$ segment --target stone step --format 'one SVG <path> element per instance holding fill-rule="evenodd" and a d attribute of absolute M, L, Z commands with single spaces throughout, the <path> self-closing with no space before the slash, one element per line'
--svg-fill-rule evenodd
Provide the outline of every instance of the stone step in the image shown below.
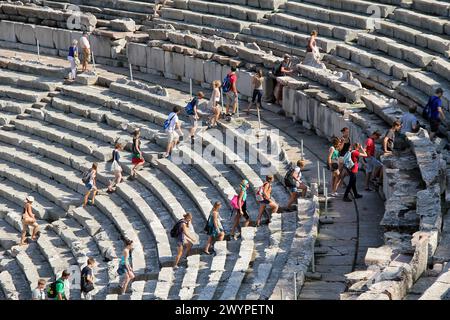
<path fill-rule="evenodd" d="M 7 270 L 0 272 L 0 287 L 3 292 L 4 296 L 7 300 L 19 300 L 19 296 L 15 286 L 14 283 L 13 279 L 11 275 Z"/>
<path fill-rule="evenodd" d="M 212 205 L 207 196 L 194 182 L 187 174 L 171 161 L 167 159 L 156 159 L 154 163 L 156 168 L 160 169 L 164 173 L 169 176 L 180 185 L 185 192 L 190 196 L 197 205 L 203 215 L 204 219 L 207 220 L 212 209 Z"/>
<path fill-rule="evenodd" d="M 52 271 L 50 265 L 46 261 L 39 251 L 37 244 L 31 243 L 26 246 L 15 246 L 11 248 L 11 253 L 17 262 L 17 263 L 25 275 L 26 278 L 30 287 L 30 291 L 34 290 L 37 286 L 38 280 L 42 278 L 48 281 L 54 280 Z"/>
<path fill-rule="evenodd" d="M 28 119 L 24 120 L 15 120 L 14 123 L 16 129 L 23 132 L 49 140 L 51 142 L 55 142 L 93 156 L 102 161 L 111 159 L 111 146 L 108 144 L 97 140 L 75 131 L 53 125 L 49 123 L 35 119 Z"/>
<path fill-rule="evenodd" d="M 401 80 L 406 79 L 409 72 L 420 71 L 420 68 L 414 66 L 400 59 L 381 54 L 379 51 L 372 51 L 367 49 L 367 48 L 354 45 L 344 44 L 339 44 L 336 48 L 336 55 L 361 65 L 361 74 L 367 74 L 367 70 L 364 68 L 373 68 L 389 76 L 393 76 L 396 78 Z"/>
<path fill-rule="evenodd" d="M 271 26 L 258 24 L 258 25 L 255 24 L 250 26 L 249 35 L 268 39 L 267 38 L 280 42 L 278 43 L 274 43 L 275 47 L 270 49 L 276 49 L 276 45 L 292 45 L 297 47 L 296 51 L 291 50 L 291 53 L 299 56 L 303 56 L 306 54 L 304 52 L 306 48 L 308 40 L 310 36 L 309 34 L 298 31 L 294 31 L 288 28 L 284 28 L 281 26 Z M 327 37 L 321 37 L 317 39 L 317 46 L 325 52 L 330 53 L 328 52 L 332 51 L 339 42 L 338 40 Z M 298 47 L 303 48 L 301 54 L 298 53 Z"/>
<path fill-rule="evenodd" d="M 263 183 L 261 179 L 258 175 L 250 166 L 228 147 L 224 145 L 207 131 L 198 135 L 202 138 L 202 142 L 206 147 L 210 145 L 212 147 L 216 150 L 216 156 L 221 163 L 225 163 L 230 165 L 241 175 L 242 179 L 247 179 L 256 193 L 256 189 L 262 185 Z"/>
<path fill-rule="evenodd" d="M 365 30 L 353 28 L 347 26 L 343 27 L 334 25 L 335 24 L 323 23 L 309 20 L 309 19 L 283 13 L 276 13 L 269 16 L 272 25 L 284 27 L 294 31 L 298 31 L 306 34 L 310 33 L 314 30 L 317 30 L 319 34 L 323 35 L 325 37 L 346 41 L 351 41 L 356 40 L 359 33 L 365 32 Z"/>
<path fill-rule="evenodd" d="M 26 197 L 29 195 L 33 196 L 35 199 L 32 210 L 35 215 L 40 219 L 45 220 L 55 220 L 66 215 L 65 210 L 51 202 L 37 192 L 24 187 L 21 185 L 7 179 L 3 179 L 0 185 L 0 196 L 19 206 L 23 206 Z"/>
<path fill-rule="evenodd" d="M 450 4 L 447 2 L 443 1 L 421 0 L 414 0 L 412 4 L 412 8 L 415 10 L 428 14 L 446 17 L 448 17 L 450 12 Z"/>
<path fill-rule="evenodd" d="M 62 80 L 67 74 L 67 68 L 51 65 L 46 65 L 38 63 L 35 63 L 35 61 L 28 61 L 18 58 L 14 58 L 0 57 L 0 63 L 3 68 L 13 71 L 23 73 L 40 77 L 46 77 L 60 79 Z"/>
<path fill-rule="evenodd" d="M 387 37 L 398 39 L 419 47 L 428 49 L 437 53 L 444 55 L 445 57 L 449 57 L 450 47 L 450 38 L 441 35 L 437 35 L 429 33 L 423 33 L 423 31 L 419 29 L 406 26 L 398 24 L 398 22 L 388 20 L 386 21 L 379 21 L 380 28 L 377 28 L 377 32 Z"/>
<path fill-rule="evenodd" d="M 448 291 L 450 279 L 450 270 L 449 272 L 450 265 L 448 262 L 441 274 L 437 279 L 423 294 L 418 300 L 449 300 L 449 291 Z"/>
<path fill-rule="evenodd" d="M 36 76 L 36 75 L 17 72 L 11 71 L 4 69 L 0 69 L 0 84 L 15 86 L 34 90 L 39 91 L 55 91 L 56 88 L 61 85 L 61 80 L 49 78 L 41 76 Z"/>
<path fill-rule="evenodd" d="M 101 255 L 95 244 L 94 239 L 87 234 L 85 230 L 81 229 L 79 224 L 73 218 L 66 218 L 56 221 L 49 225 L 49 229 L 50 229 L 59 236 L 61 240 L 65 243 L 75 258 L 79 271 L 87 264 L 87 259 L 90 257 L 94 258 L 97 264 L 95 272 L 95 283 L 96 291 L 94 296 L 97 299 L 104 297 L 107 286 L 109 282 L 108 267 L 109 263 L 103 262 L 105 261 L 105 257 Z M 72 265 L 70 269 L 76 269 L 76 265 Z"/>
<path fill-rule="evenodd" d="M 239 257 L 234 266 L 230 277 L 225 285 L 225 288 L 219 300 L 235 300 L 242 282 L 249 267 L 249 265 L 253 255 L 254 246 L 255 244 L 253 239 L 256 231 L 254 227 L 246 227 L 241 229 L 241 233 L 242 239 L 241 244 L 239 250 Z"/>
<path fill-rule="evenodd" d="M 8 98 L 0 98 L 0 111 L 3 115 L 4 112 L 9 113 L 16 114 L 20 114 L 25 112 L 25 110 L 31 107 L 31 103 L 18 101 L 14 99 Z"/>
<path fill-rule="evenodd" d="M 134 244 L 133 259 L 133 266 L 134 270 L 137 274 L 142 273 L 147 273 L 160 267 L 155 265 L 155 253 L 154 244 L 155 240 L 150 235 L 147 230 L 142 230 L 137 229 L 138 225 L 142 229 L 142 220 L 139 215 L 135 212 L 127 205 L 121 204 L 123 207 L 119 206 L 120 200 L 117 195 L 112 195 L 109 197 L 99 195 L 96 199 L 95 206 L 106 216 L 112 221 L 125 239 L 133 240 Z"/>
<path fill-rule="evenodd" d="M 166 7 L 161 9 L 161 17 L 165 19 L 173 20 L 178 21 L 183 21 L 186 23 L 198 25 L 202 25 L 215 28 L 228 30 L 234 32 L 241 32 L 243 28 L 247 27 L 251 23 L 219 16 L 211 14 L 204 14 L 196 12 L 185 10 L 169 8 Z"/>
<path fill-rule="evenodd" d="M 10 256 L 7 252 L 4 251 L 0 253 L 1 260 L 0 264 L 2 268 L 2 273 L 7 272 L 10 276 L 13 282 L 14 290 L 10 284 L 5 283 L 6 288 L 10 288 L 12 292 L 10 293 L 16 293 L 18 297 L 18 300 L 31 300 L 31 295 L 30 286 L 25 275 L 22 270 L 18 264 L 17 260 Z M 4 287 L 0 287 L 3 293 Z M 8 276 L 5 277 L 9 278 Z"/>
<path fill-rule="evenodd" d="M 216 252 L 215 256 L 213 258 L 210 269 L 211 272 L 208 277 L 209 281 L 207 283 L 199 293 L 196 300 L 212 300 L 218 287 L 220 286 L 220 282 L 222 275 L 225 270 L 225 264 L 227 257 L 227 241 L 221 241 L 214 244 L 214 248 Z"/>
<path fill-rule="evenodd" d="M 367 15 L 371 13 L 369 12 L 364 12 L 366 15 L 356 14 L 349 12 L 342 11 L 340 7 L 339 10 L 333 10 L 323 7 L 318 7 L 317 4 L 312 4 L 287 1 L 284 11 L 287 13 L 309 18 L 315 21 L 321 21 L 333 24 L 334 25 L 340 25 L 367 30 L 373 30 L 375 26 L 374 20 Z M 371 10 L 368 6 L 366 10 Z"/>
<path fill-rule="evenodd" d="M 46 96 L 47 96 L 47 92 L 42 92 L 29 89 L 22 88 L 16 87 L 11 87 L 10 85 L 6 85 L 2 84 L 1 86 L 0 84 L 0 97 L 3 97 L 32 103 L 42 101 L 40 100 Z"/>
<path fill-rule="evenodd" d="M 424 49 L 413 46 L 406 42 L 399 39 L 395 39 L 394 37 L 387 37 L 376 34 L 362 34 L 358 36 L 358 45 L 364 47 L 384 52 L 386 54 L 395 58 L 406 61 L 422 68 L 428 65 L 432 60 L 436 58 L 434 54 L 430 53 Z"/>
<path fill-rule="evenodd" d="M 328 8 L 333 8 L 333 9 L 346 11 L 365 14 L 372 14 L 373 6 L 374 6 L 373 2 L 368 1 L 352 0 L 295 0 L 295 2 L 301 2 L 311 4 L 317 6 Z M 376 6 L 377 6 L 380 14 L 382 18 L 386 18 L 389 14 L 393 13 L 396 7 L 391 5 L 385 5 L 377 2 Z M 293 2 L 289 1 L 288 4 Z"/>
<path fill-rule="evenodd" d="M 399 8 L 395 10 L 393 19 L 401 23 L 414 27 L 418 28 L 426 32 L 441 34 L 450 35 L 450 25 L 447 19 L 435 17 L 424 14 L 419 13 L 406 9 Z"/>
<path fill-rule="evenodd" d="M 324 70 L 309 66 L 301 64 L 297 65 L 297 69 L 301 72 L 302 76 L 306 77 L 306 78 L 319 83 L 334 90 L 344 97 L 346 102 L 351 103 L 357 103 L 361 101 L 361 97 L 363 93 L 363 89 L 356 85 L 348 82 L 340 81 L 338 77 L 334 75 L 327 70 Z"/>
<path fill-rule="evenodd" d="M 80 201 L 80 196 L 75 192 L 82 194 L 81 178 L 79 181 L 75 175 L 64 175 L 63 168 L 59 173 L 57 167 L 54 173 L 46 162 L 34 158 L 32 162 L 18 160 L 20 158 L 9 157 L 4 153 L 0 151 L 0 175 L 29 189 L 37 192 L 48 199 L 52 202 L 66 210 L 71 206 L 78 204 Z M 15 148 L 9 148 L 5 145 L 2 145 L 2 149 L 11 151 Z M 27 154 L 25 152 L 21 154 Z M 59 180 L 62 182 L 57 182 Z"/>
<path fill-rule="evenodd" d="M 157 243 L 159 262 L 161 266 L 166 266 L 167 263 L 172 262 L 172 252 L 167 232 L 158 217 L 149 205 L 134 188 L 133 188 L 128 184 L 123 183 L 117 186 L 117 193 L 131 205 L 145 222 L 146 226 L 150 229 Z"/>

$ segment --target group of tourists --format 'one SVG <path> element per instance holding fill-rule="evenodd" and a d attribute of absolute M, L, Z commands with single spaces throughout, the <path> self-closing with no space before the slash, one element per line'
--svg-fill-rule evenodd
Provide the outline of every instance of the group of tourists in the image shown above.
<path fill-rule="evenodd" d="M 67 270 L 63 270 L 60 277 L 57 277 L 54 282 L 47 285 L 47 281 L 44 279 L 38 279 L 37 286 L 32 292 L 32 300 L 69 300 L 70 296 L 71 284 L 73 280 L 79 280 L 81 296 L 82 299 L 87 300 L 92 300 L 93 294 L 96 290 L 95 285 L 95 279 L 94 272 L 96 265 L 96 260 L 90 257 L 87 260 L 86 265 L 82 268 L 78 279 L 71 279 L 72 275 Z"/>
<path fill-rule="evenodd" d="M 91 54 L 91 46 L 89 40 L 89 34 L 85 31 L 82 35 L 78 42 L 75 38 L 72 42 L 71 46 L 69 47 L 68 54 L 67 58 L 70 63 L 70 67 L 71 71 L 69 74 L 69 80 L 75 80 L 77 75 L 77 69 L 81 63 L 82 68 L 82 72 L 88 71 L 88 63 L 90 62 Z M 80 57 L 78 46 L 79 45 L 81 49 L 81 62 Z"/>

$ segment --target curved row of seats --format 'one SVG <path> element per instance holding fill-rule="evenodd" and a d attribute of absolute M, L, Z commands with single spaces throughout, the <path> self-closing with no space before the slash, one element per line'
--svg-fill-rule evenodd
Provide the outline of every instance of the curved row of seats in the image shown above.
<path fill-rule="evenodd" d="M 120 99 L 115 93 L 101 94 L 101 88 L 62 87 L 59 94 L 54 94 L 50 102 L 40 104 L 38 108 L 29 109 L 21 118 L 13 121 L 14 130 L 1 133 L 3 174 L 9 182 L 1 185 L 6 195 L 8 185 L 20 183 L 23 193 L 18 195 L 7 193 L 8 197 L 18 205 L 22 203 L 28 189 L 33 187 L 33 181 L 28 178 L 33 177 L 42 182 L 38 188 L 34 188 L 36 196 L 36 209 L 43 213 L 38 218 L 60 219 L 51 223 L 50 228 L 63 239 L 74 256 L 79 259 L 82 250 L 79 246 L 69 245 L 76 233 L 73 229 L 74 225 L 83 228 L 90 245 L 95 244 L 99 254 L 111 261 L 105 286 L 116 281 L 113 269 L 121 250 L 120 238 L 130 237 L 136 242 L 135 259 L 135 268 L 149 276 L 159 271 L 159 266 L 167 263 L 174 252 L 174 244 L 169 244 L 167 231 L 182 214 L 185 206 L 193 208 L 195 229 L 200 230 L 209 213 L 212 204 L 204 199 L 206 195 L 194 185 L 200 180 L 196 177 L 194 181 L 172 163 L 166 160 L 159 160 L 151 154 L 163 149 L 154 143 L 156 126 L 150 125 L 143 106 L 136 101 L 132 103 L 123 96 L 119 97 L 123 104 L 115 105 L 112 101 Z M 111 197 L 97 196 L 95 207 L 73 208 L 79 204 L 84 190 L 79 178 L 82 171 L 86 170 L 93 161 L 104 161 L 110 159 L 111 145 L 118 137 L 127 142 L 130 138 L 128 126 L 131 122 L 141 128 L 145 138 L 144 149 L 148 160 L 154 160 L 153 169 L 139 171 L 136 181 L 119 185 L 117 194 Z M 161 274 L 153 285 L 137 281 L 133 285 L 131 299 L 150 298 L 181 297 L 193 297 L 194 289 L 197 296 L 202 296 L 202 290 L 196 290 L 191 281 L 205 268 L 199 268 L 200 260 L 212 266 L 214 259 L 195 256 L 188 263 L 187 272 L 179 271 L 170 281 Z M 235 168 L 240 168 L 236 173 L 226 170 L 227 179 L 222 176 L 223 167 L 214 165 L 215 171 L 209 172 L 210 164 L 197 161 L 195 171 L 203 175 L 202 185 L 211 184 L 210 190 L 225 202 L 232 193 L 231 188 L 248 174 L 254 184 L 260 182 L 252 169 L 244 163 L 235 164 Z M 160 201 L 172 218 L 163 217 L 164 213 L 153 209 L 153 203 L 142 197 L 142 188 Z M 106 185 L 111 177 L 107 172 L 107 165 L 100 163 L 99 184 Z M 241 253 L 240 267 L 246 269 L 252 254 L 250 241 L 245 254 Z M 167 110 L 147 107 L 160 125 Z M 220 184 L 213 184 L 212 181 L 228 181 L 228 175 L 236 175 L 225 188 Z M 129 172 L 128 152 L 124 152 L 123 161 L 125 172 Z M 190 190 L 183 201 L 183 207 L 178 202 L 178 194 Z M 108 107 L 104 100 L 91 100 L 92 95 L 108 100 L 114 107 Z M 238 253 L 228 252 L 229 260 L 233 261 Z M 207 141 L 215 146 L 219 142 L 212 137 Z M 220 277 L 217 281 L 219 290 L 216 296 L 222 292 Z M 99 297 L 105 297 L 109 292 L 106 288 Z M 117 110 L 127 107 L 129 111 L 124 113 Z M 31 159 L 30 163 L 22 162 L 20 158 Z M 184 175 L 184 179 L 174 180 L 178 175 Z M 114 294 L 109 294 L 107 298 L 114 299 Z M 124 115 L 128 113 L 133 114 L 137 117 Z M 234 288 L 236 295 L 240 287 Z M 155 290 L 153 294 L 144 290 Z M 7 152 L 16 155 L 11 158 Z M 176 191 L 177 197 L 171 196 Z"/>

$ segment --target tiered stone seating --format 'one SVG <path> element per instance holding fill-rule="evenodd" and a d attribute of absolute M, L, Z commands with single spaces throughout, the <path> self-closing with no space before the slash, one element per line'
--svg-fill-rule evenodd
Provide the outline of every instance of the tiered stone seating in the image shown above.
<path fill-rule="evenodd" d="M 125 18 L 131 18 L 137 23 L 141 24 L 148 20 L 154 12 L 154 3 L 151 2 L 131 0 L 133 1 L 123 0 L 112 2 L 108 1 L 88 0 L 79 1 L 63 0 L 57 1 L 43 1 L 43 5 L 57 9 L 64 9 L 71 5 L 79 7 L 82 12 L 91 13 L 99 19 L 110 20 Z"/>

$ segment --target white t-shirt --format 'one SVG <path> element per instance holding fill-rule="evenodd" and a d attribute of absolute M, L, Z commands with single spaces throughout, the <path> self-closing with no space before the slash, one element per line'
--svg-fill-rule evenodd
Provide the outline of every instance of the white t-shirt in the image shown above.
<path fill-rule="evenodd" d="M 176 123 L 178 122 L 178 115 L 176 113 L 172 112 L 171 112 L 168 117 L 169 121 L 170 119 L 169 125 L 166 131 L 171 132 L 173 132 L 174 131 L 176 127 Z"/>
<path fill-rule="evenodd" d="M 89 41 L 87 37 L 82 36 L 80 39 L 80 45 L 82 49 L 85 48 L 90 49 L 90 45 Z"/>
<path fill-rule="evenodd" d="M 298 180 L 301 181 L 302 177 L 302 175 L 300 167 L 296 166 L 294 170 L 294 172 L 298 174 Z"/>
<path fill-rule="evenodd" d="M 32 299 L 35 300 L 46 300 L 46 296 L 45 289 L 41 290 L 36 288 L 32 293 Z"/>

